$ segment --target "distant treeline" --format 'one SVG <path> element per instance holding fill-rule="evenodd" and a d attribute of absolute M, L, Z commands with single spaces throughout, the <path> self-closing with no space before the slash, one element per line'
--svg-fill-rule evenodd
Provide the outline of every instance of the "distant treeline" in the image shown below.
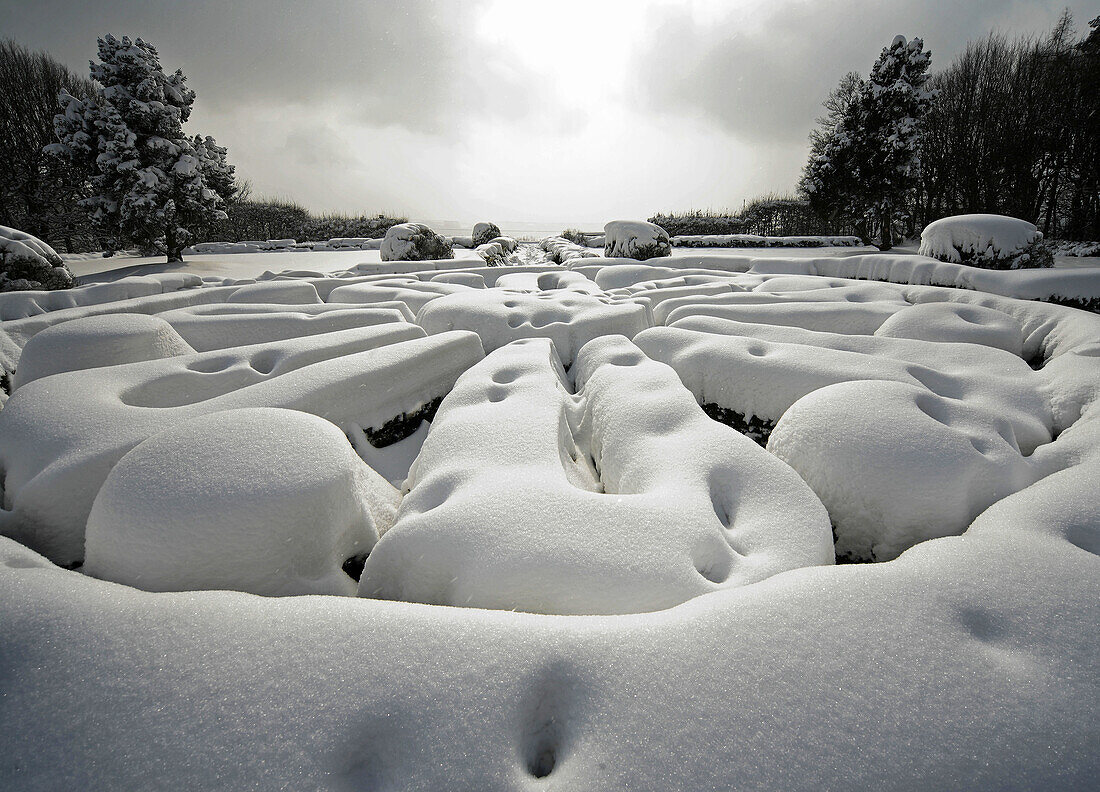
<path fill-rule="evenodd" d="M 36 235 L 64 253 L 148 247 L 148 242 L 125 238 L 121 233 L 109 233 L 95 227 L 88 212 L 78 201 L 90 193 L 87 177 L 58 158 L 45 154 L 42 148 L 57 141 L 53 118 L 61 111 L 57 95 L 63 90 L 79 98 L 89 98 L 96 90 L 96 83 L 77 75 L 45 52 L 34 52 L 13 41 L 0 39 L 0 224 Z M 249 184 L 237 182 L 226 199 L 228 219 L 195 230 L 196 241 L 236 241 L 257 239 L 292 238 L 301 241 L 320 241 L 338 237 L 377 237 L 404 218 L 373 215 L 314 214 L 290 200 L 252 198 Z"/>
<path fill-rule="evenodd" d="M 1049 238 L 1100 241 L 1100 17 L 1090 22 L 1091 33 L 1078 41 L 1068 12 L 1048 34 L 1011 39 L 995 34 L 967 45 L 966 49 L 928 81 L 935 94 L 929 112 L 921 121 L 915 188 L 897 197 L 893 225 L 907 237 L 916 237 L 925 225 L 944 216 L 973 213 L 1005 214 L 1033 222 Z M 715 234 L 748 233 L 767 235 L 853 234 L 868 240 L 880 231 L 880 219 L 842 205 L 811 206 L 803 180 L 798 197 L 771 196 L 751 201 L 739 212 L 694 211 L 656 215 L 649 219 L 674 234 Z M 850 72 L 824 102 L 826 112 L 811 136 L 815 155 L 858 94 L 862 77 Z"/>
<path fill-rule="evenodd" d="M 948 215 L 978 212 L 1005 214 L 1031 221 L 1049 238 L 1100 240 L 1100 16 L 1090 22 L 1091 32 L 1082 40 L 1075 40 L 1074 27 L 1068 12 L 1048 35 L 1010 39 L 995 34 L 969 45 L 947 68 L 933 75 L 931 83 L 938 92 L 923 131 L 919 187 L 911 199 L 911 211 L 919 225 Z"/>

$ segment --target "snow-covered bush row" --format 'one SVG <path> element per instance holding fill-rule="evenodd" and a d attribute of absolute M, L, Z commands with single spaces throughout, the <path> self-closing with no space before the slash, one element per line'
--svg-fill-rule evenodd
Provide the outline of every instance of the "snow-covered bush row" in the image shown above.
<path fill-rule="evenodd" d="M 546 237 L 539 242 L 539 247 L 547 253 L 553 262 L 564 265 L 576 259 L 596 257 L 598 255 L 586 247 L 574 243 L 561 237 Z"/>
<path fill-rule="evenodd" d="M 73 285 L 73 276 L 60 257 L 51 247 L 32 235 L 4 226 L 0 226 L 0 293 L 17 291 L 70 289 Z"/>
<path fill-rule="evenodd" d="M 159 273 L 142 276 L 129 276 L 113 282 L 92 284 L 86 287 L 53 291 L 31 290 L 0 294 L 0 321 L 20 319 L 67 308 L 108 303 L 150 295 L 166 293 L 202 285 L 202 278 L 188 273 Z"/>
<path fill-rule="evenodd" d="M 642 261 L 654 258 L 671 256 L 671 246 L 668 233 L 661 227 L 645 221 L 611 221 L 604 226 L 604 257 L 619 257 L 636 259 Z"/>
<path fill-rule="evenodd" d="M 388 278 L 339 286 L 328 294 L 326 302 L 331 305 L 339 303 L 361 305 L 381 304 L 392 302 L 405 303 L 414 315 L 429 302 L 447 295 L 468 293 L 474 291 L 471 287 L 457 283 L 435 282 L 423 282 L 417 279 L 398 279 Z"/>
<path fill-rule="evenodd" d="M 802 481 L 749 440 L 707 418 L 670 368 L 650 360 L 626 338 L 610 334 L 586 343 L 573 368 L 575 395 L 552 343 L 544 338 L 517 341 L 500 348 L 464 374 L 438 414 L 406 486 L 410 486 L 395 523 L 367 560 L 359 587 L 362 595 L 441 604 L 565 614 L 624 613 L 661 609 L 723 587 L 746 585 L 785 570 L 834 561 L 828 516 Z"/>
<path fill-rule="evenodd" d="M 1050 240 L 1047 244 L 1054 256 L 1081 257 L 1100 257 L 1100 242 L 1091 241 Z"/>
<path fill-rule="evenodd" d="M 942 218 L 931 223 L 922 231 L 919 253 L 939 260 L 995 269 L 1011 269 L 1049 267 L 1053 265 L 1052 253 L 1042 244 L 1043 234 L 1032 224 L 1019 219 L 1000 215 L 982 214 L 969 214 Z"/>
<path fill-rule="evenodd" d="M 906 284 L 941 286 L 970 290 L 1020 299 L 1060 303 L 1095 310 L 1100 307 L 1100 279 L 1093 268 L 993 270 L 941 261 L 924 256 L 881 254 L 865 254 L 839 257 L 787 258 L 754 259 L 743 256 L 695 256 L 678 259 L 677 264 L 709 271 L 743 272 L 750 268 L 759 274 L 792 274 L 878 281 Z"/>
<path fill-rule="evenodd" d="M 1036 449 L 1050 443 L 1054 424 L 1044 379 L 1015 354 L 970 343 L 954 343 L 958 334 L 952 331 L 932 345 L 906 338 L 851 336 L 701 317 L 642 332 L 635 340 L 648 355 L 671 364 L 700 402 L 730 411 L 749 426 L 754 418 L 772 428 L 768 448 L 801 473 L 828 508 L 837 532 L 837 555 L 864 560 L 889 560 L 919 541 L 962 532 L 983 509 L 1008 493 L 1022 489 L 1050 471 Z M 1015 321 L 1000 313 L 1001 327 Z M 951 306 L 965 312 L 976 306 Z"/>
<path fill-rule="evenodd" d="M 268 595 L 309 594 L 353 594 L 357 584 L 342 568 L 349 559 L 366 555 L 388 525 L 376 523 L 375 512 L 390 522 L 399 493 L 361 460 L 338 428 L 325 419 L 294 410 L 256 408 L 234 409 L 193 418 L 156 433 L 126 453 L 111 470 L 94 501 L 87 521 L 85 573 L 150 591 L 233 589 Z"/>
<path fill-rule="evenodd" d="M 0 678 L 5 681 L 0 720 L 12 761 L 0 766 L 0 787 L 128 787 L 509 788 L 548 781 L 587 788 L 890 788 L 1087 789 L 1100 768 L 1088 728 L 1096 720 L 1100 505 L 1093 486 L 1100 474 L 1100 318 L 1085 312 L 969 290 L 847 281 L 837 276 L 953 277 L 1011 292 L 1089 286 L 1055 272 L 990 272 L 913 256 L 799 260 L 693 255 L 651 267 L 624 259 L 588 259 L 571 269 L 440 262 L 370 265 L 327 278 L 307 273 L 271 273 L 260 281 L 287 288 L 211 287 L 59 310 L 0 324 L 0 354 L 31 369 L 0 417 L 1 533 L 27 541 L 32 524 L 88 536 L 88 571 L 154 588 L 223 586 L 277 593 L 353 590 L 358 547 L 340 543 L 346 527 L 369 520 L 381 536 L 360 585 L 407 567 L 440 575 L 424 600 L 503 606 L 502 591 L 541 607 L 542 589 L 553 602 L 655 607 L 690 596 L 688 581 L 711 593 L 645 616 L 547 616 L 344 597 L 270 599 L 217 591 L 151 594 L 60 569 L 12 540 L 0 537 Z M 464 333 L 427 337 L 408 322 L 413 304 L 442 284 L 466 290 L 422 302 L 422 314 L 455 298 L 525 299 L 489 322 L 481 305 L 471 307 L 488 339 L 568 299 L 640 312 L 643 328 L 683 311 L 674 328 L 642 329 L 634 343 L 682 368 L 679 378 L 622 339 L 595 336 L 565 374 L 544 339 L 504 346 L 483 362 L 478 338 Z M 837 525 L 839 550 L 885 557 L 929 534 L 914 513 L 966 533 L 924 542 L 877 566 L 803 566 L 745 587 L 738 571 L 800 565 L 777 526 L 817 526 L 798 553 L 829 537 L 821 500 Z M 701 389 L 775 418 L 770 454 L 700 413 Z M 870 336 L 800 329 L 800 311 L 861 309 L 892 311 Z M 185 341 L 231 347 L 193 355 L 163 328 L 84 327 L 107 313 L 160 314 Z M 392 323 L 247 346 L 355 312 Z M 739 307 L 771 311 L 768 325 L 704 315 L 731 294 Z M 395 492 L 357 462 L 337 427 L 372 468 L 398 487 L 424 444 L 394 529 Z M 135 356 L 143 332 L 172 357 L 107 366 Z M 360 284 L 376 290 L 362 304 L 313 302 Z M 49 338 L 50 334 L 98 337 L 96 359 Z M 639 595 L 630 601 L 586 571 L 598 565 Z M 576 346 L 566 311 L 540 333 Z M 102 367 L 34 376 L 33 359 L 47 365 Z M 526 497 L 555 487 L 574 509 Z M 652 506 L 623 528 L 624 514 L 641 501 Z M 411 433 L 405 440 L 377 449 L 370 440 Z M 430 429 L 420 420 L 447 394 Z M 664 517 L 693 515 L 675 531 Z M 227 300 L 296 299 L 301 305 Z M 904 711 L 904 740 L 893 725 Z"/>
<path fill-rule="evenodd" d="M 858 236 L 763 236 L 751 234 L 730 234 L 726 235 L 677 235 L 671 237 L 672 247 L 695 248 L 768 248 L 785 247 L 804 248 L 827 247 L 858 247 L 864 244 Z"/>
<path fill-rule="evenodd" d="M 196 351 L 208 351 L 314 335 L 392 322 L 412 321 L 413 315 L 403 303 L 381 303 L 363 307 L 339 304 L 301 305 L 220 303 L 176 309 L 158 314 Z M 26 363 L 18 369 L 21 378 Z M 76 323 L 70 321 L 61 328 Z M 36 341 L 37 335 L 27 346 Z"/>
<path fill-rule="evenodd" d="M 183 250 L 184 255 L 211 254 L 233 254 L 290 251 L 376 250 L 380 248 L 383 240 L 379 238 L 355 237 L 340 237 L 318 242 L 299 242 L 293 239 L 286 239 L 258 241 L 224 242 L 210 242 L 198 243 Z"/>
<path fill-rule="evenodd" d="M 381 261 L 393 261 L 412 260 L 416 261 L 446 259 L 453 258 L 452 246 L 448 239 L 436 233 L 426 225 L 414 223 L 403 223 L 391 227 L 387 231 L 380 248 Z"/>
<path fill-rule="evenodd" d="M 19 386 L 0 413 L 0 468 L 5 471 L 4 494 L 6 510 L 0 512 L 0 533 L 17 539 L 65 565 L 82 560 L 84 528 L 95 494 L 117 460 L 144 439 L 188 419 L 223 410 L 247 407 L 279 407 L 317 414 L 342 428 L 377 431 L 443 396 L 466 368 L 482 357 L 481 343 L 472 333 L 449 333 L 427 337 L 417 326 L 400 322 L 157 360 L 61 373 Z"/>
<path fill-rule="evenodd" d="M 563 363 L 569 366 L 584 343 L 600 336 L 616 334 L 631 337 L 651 324 L 645 305 L 628 302 L 614 303 L 608 299 L 566 289 L 531 292 L 502 289 L 472 290 L 443 297 L 428 303 L 417 315 L 417 323 L 429 333 L 440 333 L 455 330 L 468 330 L 478 334 L 487 353 L 519 339 L 532 338 L 548 338 L 552 340 Z"/>

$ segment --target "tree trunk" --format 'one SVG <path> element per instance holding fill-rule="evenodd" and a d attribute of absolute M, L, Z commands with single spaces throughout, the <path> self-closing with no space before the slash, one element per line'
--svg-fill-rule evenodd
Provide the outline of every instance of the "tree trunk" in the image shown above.
<path fill-rule="evenodd" d="M 881 242 L 878 248 L 882 251 L 887 251 L 891 249 L 893 245 L 893 237 L 891 223 L 891 212 L 887 209 L 882 211 L 880 218 L 881 232 Z"/>
<path fill-rule="evenodd" d="M 183 263 L 182 246 L 176 236 L 174 224 L 170 224 L 166 227 L 165 242 L 168 263 Z"/>

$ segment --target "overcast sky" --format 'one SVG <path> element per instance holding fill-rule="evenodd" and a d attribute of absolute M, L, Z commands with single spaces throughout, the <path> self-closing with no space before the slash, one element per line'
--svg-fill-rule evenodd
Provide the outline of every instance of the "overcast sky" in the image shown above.
<path fill-rule="evenodd" d="M 51 54 L 85 75 L 99 34 L 140 36 L 157 45 L 166 69 L 182 68 L 198 96 L 189 129 L 216 137 L 257 194 L 292 198 L 316 210 L 401 213 L 413 219 L 527 221 L 596 225 L 613 218 L 643 218 L 661 210 L 738 207 L 755 194 L 792 191 L 806 155 L 806 140 L 823 98 L 847 70 L 867 73 L 882 47 L 897 34 L 923 37 L 936 67 L 988 31 L 1039 33 L 1048 30 L 1068 4 L 1062 0 L 595 0 L 358 0 L 318 0 L 290 3 L 273 0 L 0 0 L 0 35 Z M 1069 2 L 1080 32 L 1100 10 L 1095 2 Z"/>

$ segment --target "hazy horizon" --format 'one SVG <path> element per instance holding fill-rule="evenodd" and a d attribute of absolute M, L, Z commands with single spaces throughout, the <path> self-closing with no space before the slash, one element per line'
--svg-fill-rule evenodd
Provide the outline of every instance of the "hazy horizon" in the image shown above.
<path fill-rule="evenodd" d="M 808 135 L 830 88 L 850 69 L 866 74 L 880 51 L 897 33 L 922 37 L 933 54 L 933 71 L 945 65 L 967 43 L 992 31 L 1041 34 L 1051 27 L 1066 5 L 1058 0 L 985 0 L 948 7 L 934 0 L 904 3 L 840 0 L 819 3 L 698 0 L 675 4 L 654 0 L 629 3 L 569 0 L 552 5 L 486 0 L 370 2 L 331 0 L 282 9 L 248 0 L 226 6 L 111 0 L 92 5 L 47 0 L 32 4 L 0 0 L 1 35 L 49 53 L 84 76 L 98 35 L 141 36 L 157 46 L 166 70 L 182 69 L 198 96 L 188 131 L 216 136 L 256 196 L 287 197 L 317 212 L 386 213 L 464 225 L 488 218 L 502 225 L 601 227 L 609 219 L 647 217 L 657 212 L 733 208 L 759 194 L 793 191 L 806 156 Z M 1081 31 L 1097 9 L 1076 1 L 1068 5 Z"/>

